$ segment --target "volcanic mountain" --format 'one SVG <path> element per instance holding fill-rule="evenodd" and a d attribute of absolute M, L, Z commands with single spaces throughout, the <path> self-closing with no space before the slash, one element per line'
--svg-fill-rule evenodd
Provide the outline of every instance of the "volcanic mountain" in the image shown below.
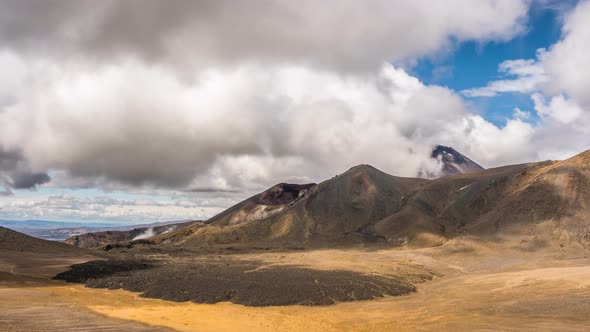
<path fill-rule="evenodd" d="M 296 185 L 280 184 L 242 202 L 212 218 L 204 225 L 194 225 L 154 238 L 153 243 L 203 247 L 212 246 L 315 247 L 324 247 L 377 244 L 382 245 L 401 245 L 434 246 L 459 235 L 474 235 L 494 240 L 503 236 L 518 237 L 524 246 L 544 244 L 584 246 L 590 235 L 590 150 L 565 161 L 549 161 L 501 167 L 431 180 L 395 177 L 368 165 L 359 165 L 338 176 L 318 184 Z"/>
<path fill-rule="evenodd" d="M 395 177 L 382 172 L 368 165 L 359 165 L 340 175 L 319 184 L 294 185 L 290 184 L 279 184 L 234 206 L 212 218 L 203 226 L 190 226 L 177 232 L 154 238 L 157 243 L 213 244 L 232 244 L 237 245 L 251 243 L 262 245 L 300 246 L 305 245 L 339 244 L 383 241 L 382 237 L 374 232 L 370 226 L 400 209 L 404 193 L 412 191 L 429 180 Z"/>
<path fill-rule="evenodd" d="M 441 170 L 442 176 L 447 176 L 451 175 L 475 172 L 483 170 L 484 168 L 464 155 L 460 153 L 451 147 L 438 145 L 433 148 L 431 155 L 431 158 L 435 159 L 440 162 L 442 166 Z"/>

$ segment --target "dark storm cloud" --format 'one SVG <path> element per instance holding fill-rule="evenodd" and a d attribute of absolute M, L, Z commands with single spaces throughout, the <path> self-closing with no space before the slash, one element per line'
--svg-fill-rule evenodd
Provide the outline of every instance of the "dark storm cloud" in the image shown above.
<path fill-rule="evenodd" d="M 135 56 L 146 60 L 178 65 L 202 66 L 253 61 L 289 61 L 347 71 L 379 68 L 381 61 L 399 60 L 433 51 L 449 43 L 452 36 L 458 39 L 501 39 L 510 37 L 523 28 L 517 19 L 526 12 L 526 1 L 467 1 L 457 0 L 436 8 L 428 1 L 396 1 L 374 0 L 368 2 L 349 0 L 327 1 L 221 0 L 178 0 L 170 1 L 148 0 L 101 1 L 81 0 L 76 1 L 52 0 L 39 1 L 29 0 L 14 1 L 2 0 L 0 4 L 0 45 L 35 52 L 45 56 L 51 53 L 79 58 L 88 57 L 103 61 L 112 56 Z"/>
<path fill-rule="evenodd" d="M 50 178 L 48 174 L 43 172 L 32 172 L 28 163 L 20 152 L 15 150 L 5 150 L 0 147 L 0 184 L 16 189 L 25 189 L 32 188 L 50 181 Z M 10 195 L 11 191 L 9 189 L 4 191 L 5 195 Z"/>

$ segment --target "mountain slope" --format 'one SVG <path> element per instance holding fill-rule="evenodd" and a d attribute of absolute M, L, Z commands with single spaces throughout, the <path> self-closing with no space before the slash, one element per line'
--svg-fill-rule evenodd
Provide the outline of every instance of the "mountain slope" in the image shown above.
<path fill-rule="evenodd" d="M 198 247 L 219 246 L 310 247 L 324 247 L 374 244 L 428 246 L 439 245 L 451 238 L 462 235 L 470 235 L 489 240 L 514 240 L 527 250 L 536 246 L 584 247 L 590 236 L 590 151 L 564 161 L 550 161 L 508 166 L 428 180 L 391 176 L 365 164 L 355 167 L 343 174 L 316 185 L 305 185 L 305 191 L 277 204 L 260 200 L 271 191 L 281 190 L 274 187 L 231 208 L 210 220 L 207 225 L 193 225 L 182 230 L 154 238 L 154 242 Z"/>
<path fill-rule="evenodd" d="M 73 247 L 63 243 L 38 239 L 0 226 L 0 274 L 4 273 L 4 277 L 17 278 L 22 278 L 22 275 L 41 277 L 50 277 L 67 269 L 70 265 L 96 259 L 99 258 L 82 249 Z"/>
<path fill-rule="evenodd" d="M 239 204 L 212 218 L 206 226 L 191 226 L 179 231 L 155 238 L 156 243 L 183 243 L 187 245 L 200 245 L 257 243 L 261 245 L 302 246 L 321 246 L 383 241 L 381 237 L 373 233 L 370 226 L 385 217 L 399 210 L 403 194 L 429 181 L 420 179 L 394 177 L 367 165 L 361 165 L 352 168 L 345 173 L 317 185 L 308 184 L 301 187 L 297 197 L 282 204 L 274 204 L 260 200 L 271 192 L 277 190 L 276 186 Z M 279 188 L 286 185 L 280 183 Z"/>
<path fill-rule="evenodd" d="M 524 249 L 530 249 L 536 246 L 551 246 L 564 248 L 585 247 L 590 235 L 590 152 L 588 151 L 567 160 L 555 162 L 550 161 L 501 167 L 474 173 L 453 176 L 434 180 L 409 196 L 405 205 L 399 212 L 381 221 L 375 226 L 380 230 L 387 230 L 397 237 L 389 242 L 405 243 L 412 242 L 420 235 L 415 233 L 417 224 L 426 232 L 450 238 L 460 235 L 471 235 L 482 239 L 507 241 L 513 238 Z M 413 224 L 410 232 L 404 229 L 411 218 Z"/>
<path fill-rule="evenodd" d="M 73 248 L 66 244 L 58 242 L 44 240 L 32 237 L 7 228 L 5 228 L 0 226 L 0 251 L 28 252 L 37 253 L 69 253 L 79 251 L 79 249 Z"/>

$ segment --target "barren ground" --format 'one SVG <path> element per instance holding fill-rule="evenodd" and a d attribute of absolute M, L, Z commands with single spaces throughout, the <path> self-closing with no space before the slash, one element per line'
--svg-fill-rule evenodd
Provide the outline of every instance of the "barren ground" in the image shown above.
<path fill-rule="evenodd" d="M 409 295 L 379 298 L 372 300 L 339 303 L 325 306 L 285 306 L 251 307 L 224 302 L 213 304 L 180 303 L 140 297 L 138 293 L 119 290 L 93 289 L 80 285 L 29 277 L 16 276 L 5 272 L 0 274 L 0 331 L 36 330 L 40 331 L 73 330 L 164 330 L 168 328 L 181 331 L 401 331 L 450 331 L 469 330 L 490 331 L 505 330 L 556 331 L 586 331 L 590 329 L 590 261 L 578 252 L 565 253 L 553 250 L 524 251 L 516 245 L 499 245 L 479 241 L 453 240 L 443 246 L 430 249 L 404 250 L 327 250 L 288 252 L 261 252 L 231 256 L 231 260 L 262 261 L 261 269 L 276 265 L 295 265 L 318 270 L 341 270 L 385 276 L 408 275 L 427 268 L 436 275 L 433 280 L 416 284 L 417 292 Z M 32 267 L 19 272 L 32 275 L 34 271 Z M 0 259 L 0 268 L 4 269 L 8 264 Z"/>

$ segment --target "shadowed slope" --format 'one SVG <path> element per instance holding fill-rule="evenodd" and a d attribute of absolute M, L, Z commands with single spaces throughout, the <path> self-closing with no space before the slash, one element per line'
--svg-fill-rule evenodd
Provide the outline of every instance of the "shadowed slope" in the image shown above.
<path fill-rule="evenodd" d="M 0 272 L 6 272 L 10 274 L 24 275 L 38 277 L 45 277 L 52 276 L 66 269 L 70 264 L 79 263 L 98 258 L 89 252 L 83 249 L 73 247 L 63 243 L 35 238 L 6 228 L 0 227 Z"/>
<path fill-rule="evenodd" d="M 395 235 L 398 243 L 412 242 L 417 226 L 422 227 L 424 232 L 434 233 L 448 238 L 463 234 L 471 234 L 487 239 L 497 239 L 511 237 L 520 237 L 522 248 L 528 250 L 535 246 L 554 245 L 563 247 L 585 247 L 585 243 L 590 236 L 590 152 L 585 152 L 567 160 L 555 162 L 550 161 L 502 167 L 475 173 L 459 175 L 435 180 L 408 195 L 408 199 L 401 211 L 378 223 L 377 228 Z M 411 225 L 411 231 L 406 230 Z"/>

